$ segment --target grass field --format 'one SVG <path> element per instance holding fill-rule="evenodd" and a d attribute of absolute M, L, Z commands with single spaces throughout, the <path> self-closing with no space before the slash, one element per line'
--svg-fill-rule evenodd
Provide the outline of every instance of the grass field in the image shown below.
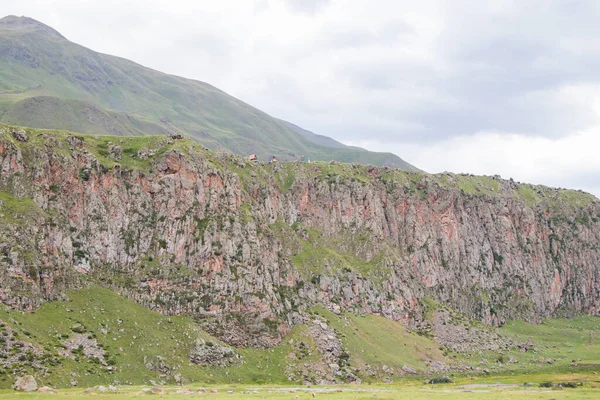
<path fill-rule="evenodd" d="M 533 383 L 523 384 L 510 383 L 510 379 L 499 377 L 491 381 L 485 380 L 460 380 L 453 384 L 431 385 L 416 381 L 400 385 L 316 386 L 309 387 L 303 386 L 230 385 L 226 386 L 208 386 L 194 385 L 182 387 L 168 387 L 156 388 L 157 392 L 155 396 L 164 399 L 177 399 L 201 396 L 216 400 L 237 398 L 258 399 L 310 399 L 314 398 L 347 400 L 354 399 L 491 399 L 503 398 L 508 400 L 529 399 L 592 399 L 600 397 L 600 379 L 595 375 L 577 377 L 586 383 L 580 388 L 545 388 Z M 70 389 L 58 390 L 57 394 L 31 393 L 17 393 L 8 390 L 0 391 L 0 399 L 16 398 L 37 399 L 68 398 L 84 398 L 125 400 L 152 396 L 151 387 L 143 386 L 118 387 L 116 392 L 101 392 L 91 389 Z M 572 379 L 573 376 L 555 375 L 555 379 Z M 202 387 L 207 393 L 199 393 Z"/>

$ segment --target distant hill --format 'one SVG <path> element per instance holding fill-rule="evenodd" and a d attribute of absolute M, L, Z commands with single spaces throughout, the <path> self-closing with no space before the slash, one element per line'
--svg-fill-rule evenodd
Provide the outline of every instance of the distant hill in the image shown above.
<path fill-rule="evenodd" d="M 119 135 L 163 134 L 173 132 L 189 135 L 211 149 L 223 148 L 238 154 L 256 153 L 264 161 L 273 154 L 282 160 L 297 160 L 303 155 L 313 160 L 352 162 L 393 167 L 411 171 L 418 170 L 392 153 L 378 153 L 344 145 L 330 138 L 310 132 L 290 123 L 274 118 L 206 83 L 158 72 L 122 58 L 101 54 L 69 41 L 55 30 L 31 18 L 8 16 L 0 20 L 0 122 L 40 128 L 66 129 L 78 132 Z"/>

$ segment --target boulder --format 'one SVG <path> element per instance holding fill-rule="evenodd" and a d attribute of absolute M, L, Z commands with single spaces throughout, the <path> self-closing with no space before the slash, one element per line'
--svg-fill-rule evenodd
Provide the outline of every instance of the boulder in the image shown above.
<path fill-rule="evenodd" d="M 123 151 L 121 147 L 117 145 L 108 145 L 107 150 L 111 157 L 117 160 L 120 160 L 122 156 Z"/>
<path fill-rule="evenodd" d="M 38 388 L 37 383 L 34 377 L 30 375 L 28 375 L 21 377 L 17 378 L 13 387 L 14 390 L 19 391 L 29 392 L 36 391 Z"/>
<path fill-rule="evenodd" d="M 25 131 L 23 130 L 15 131 L 17 130 L 12 130 L 12 134 L 15 139 L 20 142 L 26 142 L 28 141 L 28 137 Z"/>
<path fill-rule="evenodd" d="M 38 387 L 37 392 L 42 393 L 56 394 L 57 392 L 55 389 L 47 386 L 43 386 L 39 388 Z"/>
<path fill-rule="evenodd" d="M 411 374 L 416 374 L 417 372 L 417 370 L 409 366 L 405 365 L 403 365 L 402 368 L 401 368 L 404 373 Z"/>

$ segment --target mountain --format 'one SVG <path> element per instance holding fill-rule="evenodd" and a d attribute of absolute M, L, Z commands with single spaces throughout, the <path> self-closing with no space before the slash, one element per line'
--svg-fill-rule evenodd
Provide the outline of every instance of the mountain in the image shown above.
<path fill-rule="evenodd" d="M 133 135 L 179 133 L 190 136 L 211 149 L 223 148 L 240 155 L 256 153 L 263 161 L 274 155 L 283 160 L 298 160 L 303 155 L 312 160 L 337 161 L 395 167 L 405 170 L 417 169 L 391 153 L 378 153 L 344 145 L 325 136 L 317 135 L 286 122 L 272 117 L 206 83 L 162 73 L 121 58 L 98 53 L 69 41 L 55 30 L 31 18 L 9 16 L 0 20 L 0 121 L 9 124 L 43 128 L 61 129 L 84 133 L 120 135 Z"/>

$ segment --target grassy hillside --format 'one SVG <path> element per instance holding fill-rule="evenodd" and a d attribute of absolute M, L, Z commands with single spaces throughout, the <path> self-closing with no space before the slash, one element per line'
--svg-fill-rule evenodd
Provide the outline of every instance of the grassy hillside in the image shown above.
<path fill-rule="evenodd" d="M 363 368 L 367 365 L 380 368 L 384 366 L 397 369 L 407 366 L 413 367 L 419 371 L 427 371 L 426 361 L 436 361 L 449 362 L 448 358 L 444 356 L 437 343 L 429 338 L 410 332 L 400 323 L 374 315 L 361 315 L 351 314 L 337 315 L 319 306 L 314 312 L 325 317 L 334 329 L 341 333 L 343 343 L 351 355 L 350 360 L 353 365 Z"/>
<path fill-rule="evenodd" d="M 115 383 L 134 385 L 147 384 L 152 380 L 158 383 L 248 384 L 253 383 L 287 384 L 288 376 L 312 370 L 309 365 L 323 363 L 322 354 L 316 349 L 314 340 L 308 333 L 308 325 L 296 326 L 280 345 L 272 349 L 233 349 L 242 358 L 226 366 L 199 366 L 190 362 L 188 356 L 199 339 L 216 346 L 225 346 L 199 328 L 198 324 L 188 317 L 167 317 L 142 307 L 106 289 L 94 288 L 70 292 L 68 301 L 47 302 L 39 310 L 29 313 L 0 309 L 0 387 L 10 387 L 16 376 L 32 372 L 42 384 L 58 387 L 70 387 L 73 380 L 81 387 Z M 550 321 L 538 326 L 516 321 L 501 329 L 503 333 L 513 338 L 534 341 L 536 351 L 525 353 L 481 353 L 456 357 L 430 338 L 409 332 L 399 323 L 375 315 L 335 314 L 322 308 L 316 308 L 311 312 L 325 319 L 341 339 L 352 368 L 366 370 L 366 366 L 377 371 L 386 366 L 392 370 L 408 366 L 422 373 L 427 371 L 427 363 L 434 361 L 448 363 L 469 362 L 482 368 L 497 366 L 496 374 L 526 373 L 519 382 L 544 380 L 539 374 L 582 373 L 593 371 L 600 362 L 600 348 L 596 338 L 600 331 L 600 320 L 592 317 Z M 100 360 L 71 343 L 78 340 L 88 341 L 104 352 Z M 514 355 L 519 363 L 503 364 L 497 360 L 501 357 L 506 360 Z M 363 374 L 362 379 L 375 380 L 382 376 Z M 289 358 L 295 352 L 301 360 Z M 551 364 L 546 361 L 551 358 L 557 361 Z M 458 380 L 462 374 L 455 374 Z"/>
<path fill-rule="evenodd" d="M 9 124 L 19 124 L 27 126 L 43 128 L 47 126 L 58 127 L 73 131 L 90 134 L 104 132 L 114 135 L 146 135 L 161 134 L 165 135 L 169 133 L 168 129 L 151 122 L 129 116 L 125 114 L 116 112 L 109 112 L 99 108 L 92 103 L 76 100 L 64 100 L 54 97 L 38 96 L 24 99 L 15 103 L 4 112 L 2 121 Z"/>
<path fill-rule="evenodd" d="M 343 145 L 329 138 L 314 134 L 272 117 L 208 84 L 158 72 L 121 58 L 98 53 L 68 41 L 54 30 L 36 21 L 22 17 L 5 17 L 0 23 L 0 122 L 42 128 L 64 129 L 87 133 L 110 134 L 139 134 L 177 132 L 189 135 L 211 148 L 224 148 L 236 153 L 246 155 L 256 152 L 263 161 L 273 155 L 284 160 L 299 159 L 303 155 L 313 160 L 330 160 L 391 166 L 408 170 L 416 169 L 391 153 L 376 153 Z"/>
<path fill-rule="evenodd" d="M 281 345 L 269 350 L 237 349 L 242 361 L 226 368 L 217 366 L 199 366 L 191 363 L 188 357 L 198 339 L 218 345 L 224 345 L 204 331 L 189 317 L 167 317 L 142 307 L 106 289 L 97 288 L 70 292 L 68 302 L 52 302 L 31 313 L 0 310 L 0 341 L 6 344 L 16 339 L 33 345 L 12 345 L 8 352 L 19 355 L 10 367 L 0 359 L 0 386 L 9 387 L 15 376 L 32 371 L 42 383 L 52 386 L 65 387 L 76 381 L 79 386 L 92 386 L 116 381 L 125 384 L 148 384 L 151 380 L 173 384 L 177 382 L 232 383 L 287 383 L 289 374 L 297 373 L 298 361 L 288 357 L 291 352 L 298 352 L 298 343 L 304 349 L 301 364 L 320 363 L 322 357 L 304 325 L 295 327 Z M 423 371 L 424 367 L 421 354 L 430 354 L 438 359 L 443 357 L 432 341 L 409 333 L 399 324 L 373 315 L 366 320 L 351 315 L 352 325 L 344 326 L 337 317 L 324 310 L 319 310 L 345 339 L 351 362 L 358 366 L 371 363 L 376 366 L 384 362 L 391 366 L 409 365 Z M 98 348 L 105 350 L 103 359 L 107 365 L 77 349 L 67 350 L 69 340 L 83 337 L 98 343 Z M 50 369 L 45 377 L 42 369 L 33 367 L 37 359 Z M 149 363 L 161 368 L 148 367 Z M 388 338 L 383 341 L 378 340 L 383 336 Z"/>

